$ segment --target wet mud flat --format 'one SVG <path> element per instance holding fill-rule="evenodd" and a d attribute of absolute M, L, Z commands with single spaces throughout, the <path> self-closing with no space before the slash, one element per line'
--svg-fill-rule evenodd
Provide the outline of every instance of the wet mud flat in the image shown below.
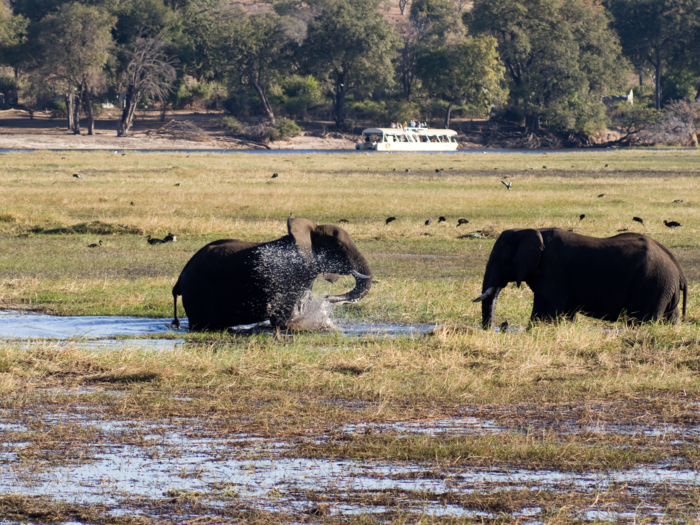
<path fill-rule="evenodd" d="M 361 522 L 467 522 L 501 520 L 538 523 L 596 521 L 689 521 L 697 517 L 700 497 L 700 403 L 683 395 L 657 402 L 650 398 L 574 402 L 564 400 L 490 404 L 419 401 L 392 397 L 344 394 L 338 386 L 319 389 L 325 378 L 347 378 L 352 389 L 379 363 L 342 360 L 349 346 L 395 353 L 405 339 L 423 349 L 440 336 L 426 336 L 430 325 L 340 325 L 340 334 L 324 336 L 328 344 L 319 343 L 325 375 L 308 381 L 288 352 L 295 342 L 276 339 L 268 327 L 252 337 L 237 337 L 225 348 L 189 340 L 184 332 L 170 330 L 169 319 L 60 317 L 0 314 L 0 337 L 16 348 L 16 358 L 0 358 L 0 363 L 0 485 L 0 523 L 229 523 L 248 521 L 271 523 Z M 246 358 L 218 369 L 211 359 L 244 346 L 251 358 L 269 351 L 276 366 L 268 368 L 256 362 L 246 369 Z M 175 361 L 183 361 L 185 382 L 173 382 Z M 207 386 L 216 376 L 228 378 L 216 389 Z M 45 362 L 40 374 L 30 375 L 39 360 Z M 524 338 L 522 333 L 497 336 Z"/>
<path fill-rule="evenodd" d="M 0 507 L 1 523 L 34 522 L 195 523 L 197 519 L 214 519 L 222 523 L 243 519 L 258 519 L 271 522 L 315 522 L 327 519 L 344 521 L 363 514 L 380 523 L 400 520 L 461 518 L 466 521 L 510 518 L 528 522 L 565 521 L 619 521 L 681 519 L 693 516 L 700 489 L 697 468 L 687 458 L 616 469 L 587 468 L 575 469 L 529 468 L 523 465 L 479 465 L 475 458 L 441 458 L 418 461 L 351 457 L 329 452 L 335 445 L 355 441 L 417 439 L 449 440 L 457 438 L 481 440 L 508 433 L 538 435 L 530 430 L 470 415 L 430 421 L 401 421 L 388 424 L 342 424 L 317 435 L 282 437 L 259 431 L 239 432 L 234 424 L 205 417 L 134 421 L 94 412 L 94 397 L 119 399 L 122 393 L 97 387 L 52 392 L 54 396 L 73 399 L 58 410 L 47 405 L 20 411 L 5 402 L 0 410 L 0 470 Z M 668 428 L 661 438 L 653 428 L 643 425 L 627 425 L 626 432 L 637 437 L 653 435 L 656 441 L 678 448 L 697 445 L 698 426 Z M 569 432 L 586 435 L 589 441 L 617 428 L 584 428 L 569 420 Z"/>

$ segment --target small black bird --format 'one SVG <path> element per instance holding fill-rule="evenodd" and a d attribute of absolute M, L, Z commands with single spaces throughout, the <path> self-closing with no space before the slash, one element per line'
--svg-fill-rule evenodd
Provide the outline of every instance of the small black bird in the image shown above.
<path fill-rule="evenodd" d="M 677 199 L 672 202 L 677 203 L 682 203 L 683 201 L 684 200 Z"/>
<path fill-rule="evenodd" d="M 445 222 L 446 220 L 447 219 L 443 216 L 440 216 L 438 220 L 438 223 Z"/>
<path fill-rule="evenodd" d="M 173 234 L 169 232 L 168 235 L 163 238 L 163 243 L 174 242 L 178 241 L 177 240 L 177 237 Z"/>
<path fill-rule="evenodd" d="M 605 194 L 600 194 L 599 193 L 598 198 L 601 198 L 605 196 Z"/>
<path fill-rule="evenodd" d="M 407 173 L 412 171 L 410 169 L 406 169 L 405 172 L 407 172 Z"/>
<path fill-rule="evenodd" d="M 542 169 L 543 167 L 543 169 L 547 169 L 547 166 L 543 165 Z"/>
<path fill-rule="evenodd" d="M 152 239 L 150 235 L 148 236 L 147 237 L 147 242 L 152 245 L 161 244 L 162 244 L 165 242 L 161 239 L 153 238 Z"/>
<path fill-rule="evenodd" d="M 176 187 L 179 187 L 180 185 L 180 183 L 177 183 L 173 185 Z"/>
<path fill-rule="evenodd" d="M 130 203 L 131 206 L 135 206 L 135 204 L 133 201 L 131 202 Z"/>
<path fill-rule="evenodd" d="M 463 224 L 466 224 L 470 222 L 467 219 L 461 218 L 458 220 L 457 227 L 458 227 Z"/>
<path fill-rule="evenodd" d="M 350 222 L 346 219 L 341 219 L 337 222 L 342 223 L 347 223 Z"/>
<path fill-rule="evenodd" d="M 436 168 L 435 171 L 435 173 L 438 173 L 442 170 L 437 168 Z"/>
<path fill-rule="evenodd" d="M 276 178 L 278 177 L 278 173 L 273 173 L 273 174 L 271 178 Z"/>
<path fill-rule="evenodd" d="M 87 247 L 90 248 L 95 248 L 100 247 L 102 246 L 102 242 L 103 241 L 99 240 L 98 243 L 89 244 Z"/>
<path fill-rule="evenodd" d="M 633 217 L 632 221 L 638 222 L 643 225 L 644 223 L 643 219 L 639 217 Z"/>
<path fill-rule="evenodd" d="M 682 225 L 679 223 L 675 221 L 668 221 L 664 220 L 664 224 L 668 227 L 674 229 L 677 227 L 681 227 Z"/>
<path fill-rule="evenodd" d="M 432 222 L 432 220 L 431 219 L 427 219 L 425 222 L 425 226 L 429 226 Z"/>
<path fill-rule="evenodd" d="M 385 220 L 385 224 L 387 225 L 392 222 L 396 220 L 396 217 L 389 217 Z"/>
<path fill-rule="evenodd" d="M 581 220 L 585 219 L 586 215 L 585 214 L 581 214 L 579 218 Z"/>
<path fill-rule="evenodd" d="M 500 332 L 503 333 L 507 332 L 508 326 L 509 328 L 509 324 L 508 320 L 505 320 L 500 326 Z"/>
<path fill-rule="evenodd" d="M 605 164 L 606 169 L 608 166 L 609 168 L 609 164 Z"/>
<path fill-rule="evenodd" d="M 73 177 L 76 178 L 80 179 L 82 178 L 80 174 L 78 173 L 73 174 Z"/>

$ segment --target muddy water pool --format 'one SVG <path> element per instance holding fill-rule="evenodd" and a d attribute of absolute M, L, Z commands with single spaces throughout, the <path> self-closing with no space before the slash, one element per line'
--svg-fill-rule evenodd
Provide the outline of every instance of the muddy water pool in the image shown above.
<path fill-rule="evenodd" d="M 178 329 L 171 327 L 171 318 L 146 318 L 119 316 L 55 316 L 39 314 L 8 312 L 0 312 L 0 340 L 55 339 L 75 339 L 82 340 L 128 336 L 172 335 L 187 332 L 187 319 L 181 320 L 182 327 Z M 339 320 L 330 319 L 336 331 L 349 337 L 378 336 L 398 337 L 403 336 L 422 336 L 436 326 L 431 324 L 415 324 L 411 325 L 391 324 L 346 324 Z M 183 341 L 170 339 L 140 339 L 83 341 L 79 344 L 93 347 L 118 348 L 138 346 L 154 349 L 170 349 Z M 231 328 L 235 333 L 272 332 L 269 323 L 263 323 L 259 325 L 244 325 Z"/>

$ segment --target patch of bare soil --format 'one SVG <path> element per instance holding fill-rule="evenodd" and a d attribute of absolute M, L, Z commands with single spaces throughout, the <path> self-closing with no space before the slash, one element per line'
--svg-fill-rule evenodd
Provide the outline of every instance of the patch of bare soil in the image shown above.
<path fill-rule="evenodd" d="M 52 119 L 50 113 L 35 112 L 33 117 L 23 110 L 0 111 L 0 148 L 17 149 L 76 149 L 91 150 L 95 149 L 116 150 L 203 150 L 220 149 L 241 150 L 266 148 L 254 143 L 227 136 L 221 127 L 214 122 L 221 114 L 182 111 L 169 112 L 163 120 L 159 112 L 138 112 L 132 131 L 127 137 L 118 137 L 116 131 L 117 112 L 105 112 L 95 122 L 95 135 L 88 136 L 84 121 L 81 136 L 68 132 L 66 119 Z M 301 136 L 285 141 L 272 142 L 267 146 L 271 149 L 354 149 L 354 140 L 338 134 L 321 134 L 314 132 L 304 132 Z"/>

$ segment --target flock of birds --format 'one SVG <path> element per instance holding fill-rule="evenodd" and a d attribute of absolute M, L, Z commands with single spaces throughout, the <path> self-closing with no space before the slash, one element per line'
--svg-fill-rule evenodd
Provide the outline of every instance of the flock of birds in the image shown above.
<path fill-rule="evenodd" d="M 149 235 L 146 240 L 151 245 L 163 244 L 177 241 L 176 236 L 170 233 L 162 239 L 153 238 Z M 668 221 L 664 220 L 664 225 L 672 229 L 682 226 L 678 221 Z M 469 220 L 463 218 L 458 219 L 456 227 L 469 223 Z M 88 245 L 88 248 L 96 248 L 102 246 L 102 242 L 100 239 L 99 242 Z M 507 182 L 502 180 L 501 182 L 509 191 L 512 187 L 513 182 Z M 385 219 L 385 226 L 398 219 L 392 216 Z M 634 216 L 632 220 L 644 225 L 644 219 Z M 438 224 L 448 221 L 445 216 L 438 217 Z M 425 226 L 430 226 L 433 221 L 429 217 L 424 223 Z M 579 217 L 580 222 L 586 218 L 586 214 L 581 214 Z M 340 219 L 338 223 L 349 223 L 348 219 Z M 277 173 L 273 173 L 271 178 L 276 178 L 280 175 Z M 673 201 L 675 203 L 682 203 L 683 200 L 678 199 Z M 83 178 L 77 173 L 72 176 L 78 178 Z M 604 193 L 598 195 L 598 198 L 606 197 Z M 625 228 L 617 231 L 624 232 L 629 230 Z M 435 169 L 436 173 L 442 172 L 442 169 Z M 411 169 L 406 169 L 405 172 L 411 172 Z M 129 205 L 133 206 L 135 205 L 132 201 Z M 604 167 L 610 167 L 607 163 Z M 175 186 L 180 186 L 178 182 Z M 545 165 L 542 169 L 546 169 Z"/>
<path fill-rule="evenodd" d="M 177 236 L 169 232 L 163 239 L 154 238 L 148 235 L 146 239 L 149 245 L 154 245 L 163 244 L 171 242 L 177 242 Z M 102 240 L 99 240 L 98 243 L 89 244 L 87 248 L 97 248 L 103 246 Z"/>

